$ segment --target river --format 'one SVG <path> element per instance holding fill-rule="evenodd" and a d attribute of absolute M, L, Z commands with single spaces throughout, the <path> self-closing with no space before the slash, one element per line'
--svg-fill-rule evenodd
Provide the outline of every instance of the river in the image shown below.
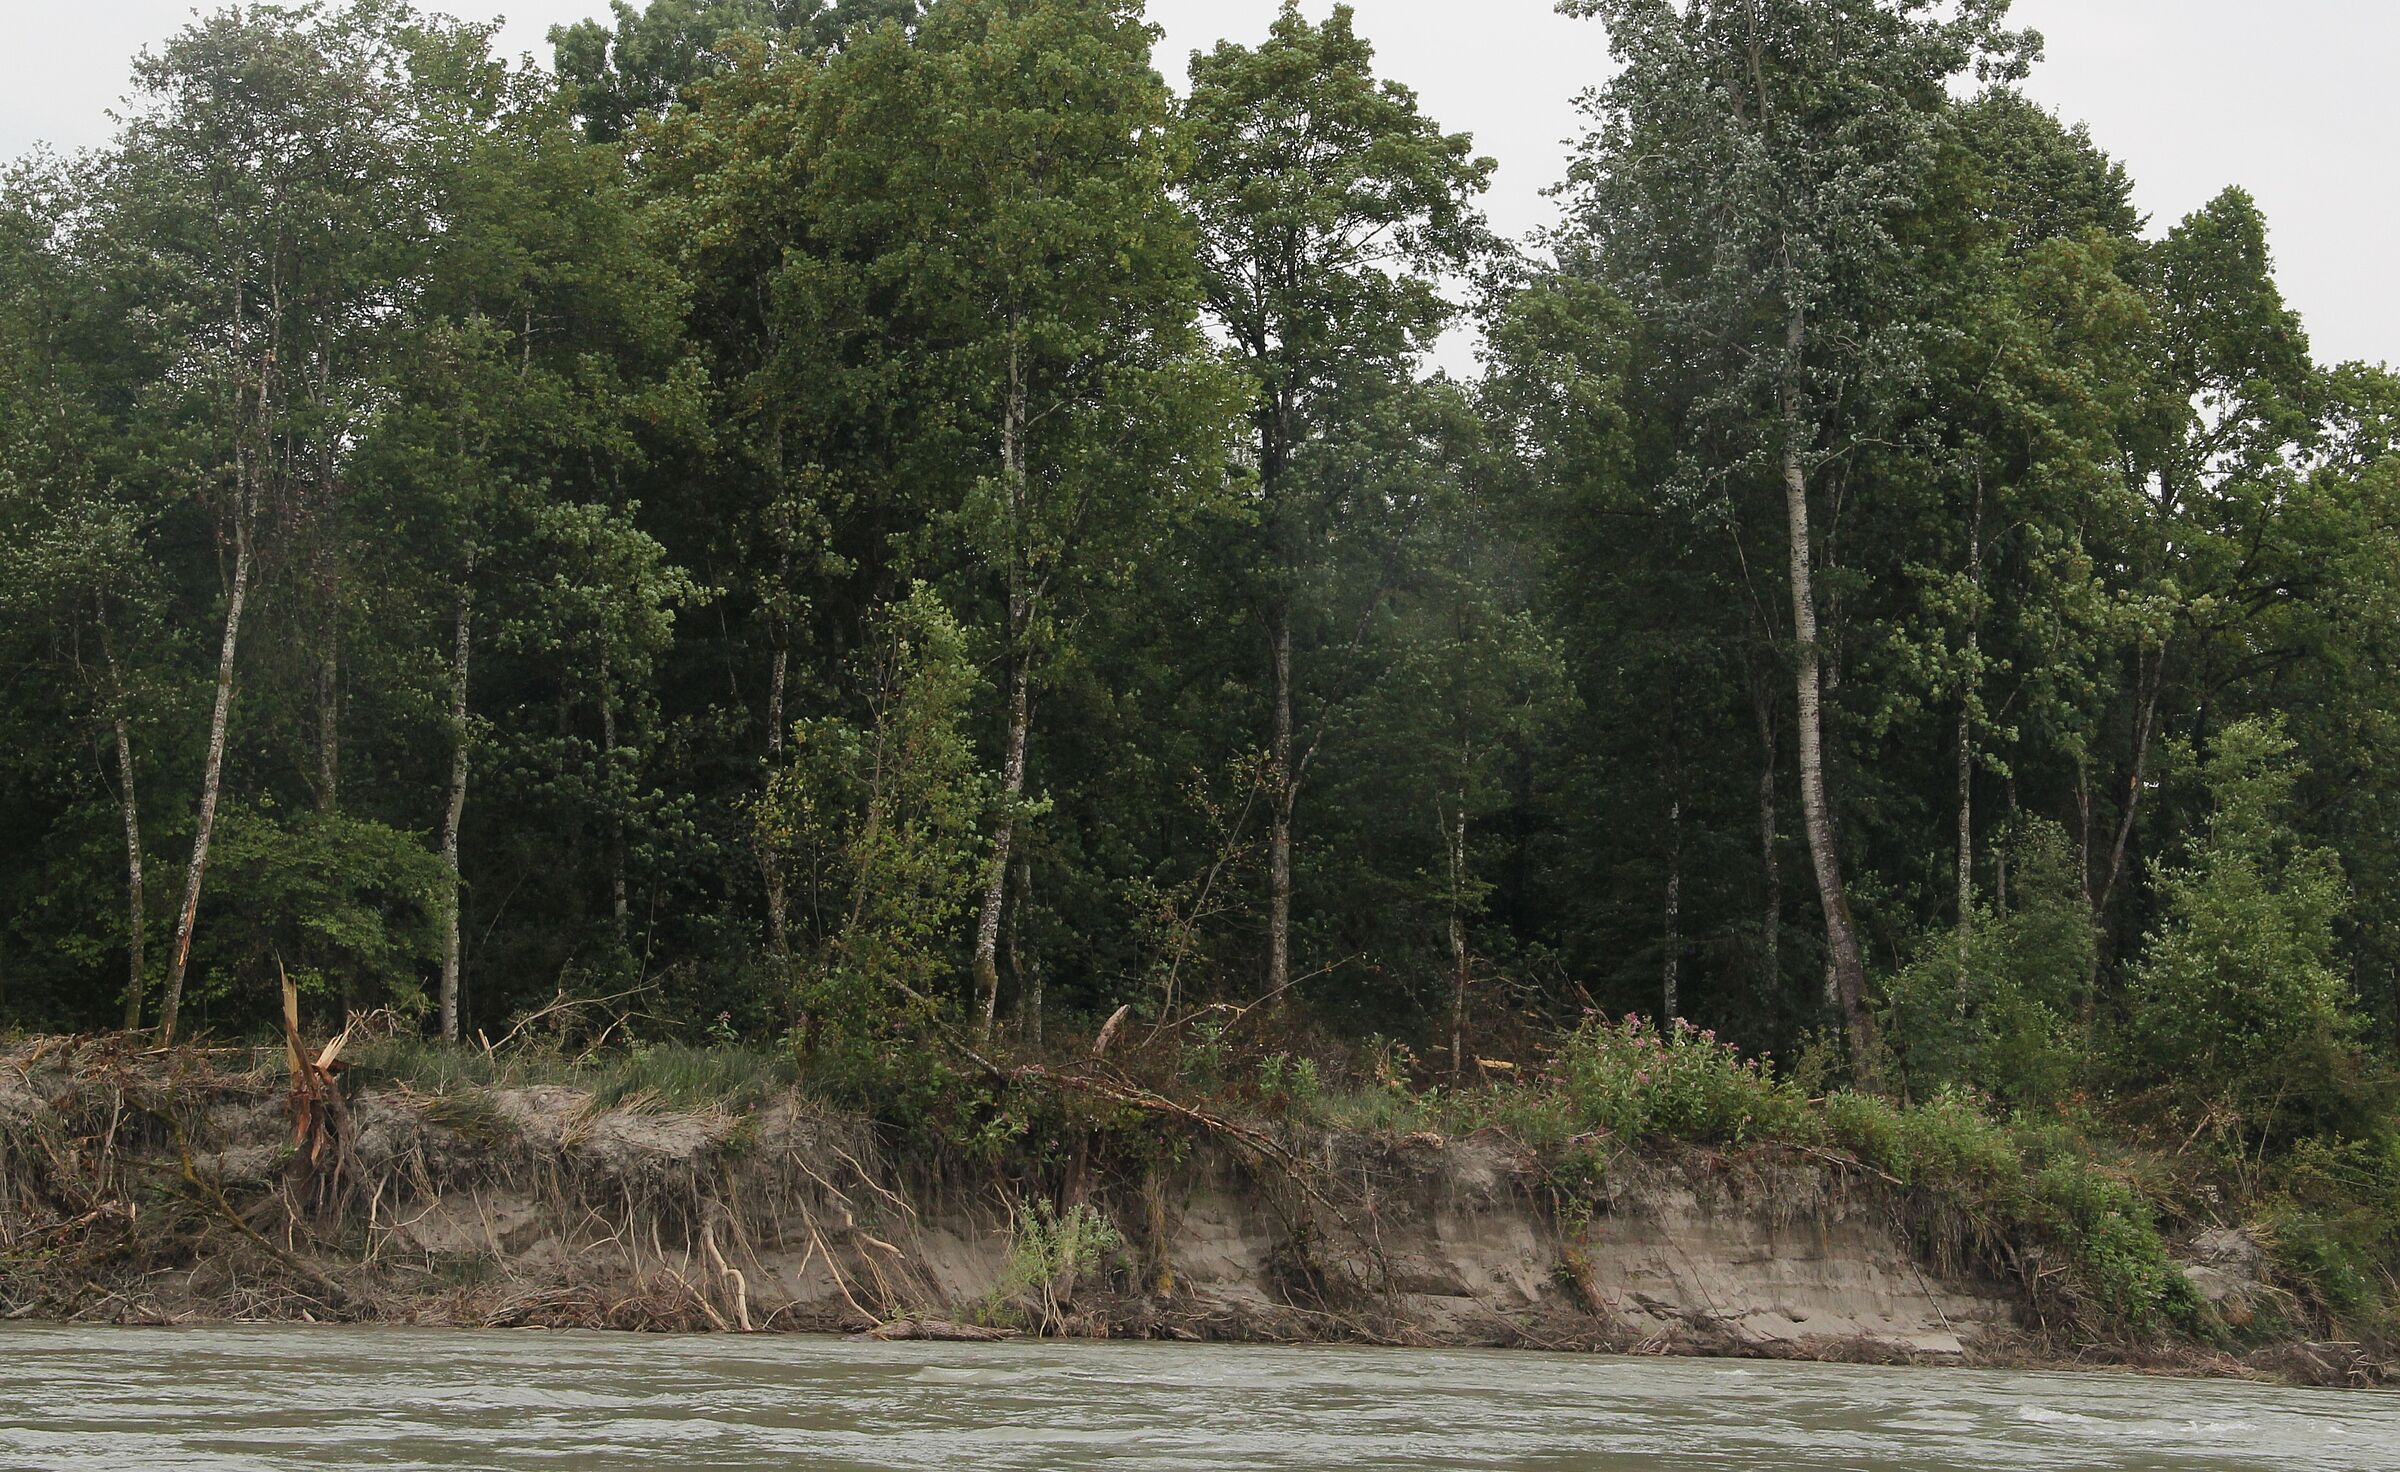
<path fill-rule="evenodd" d="M 2223 1469 L 2400 1469 L 2400 1396 L 2104 1375 L 2025 1374 L 1472 1353 L 1121 1344 L 873 1345 L 804 1338 L 660 1338 L 361 1329 L 227 1328 L 160 1330 L 0 1326 L 0 1468 L 216 1472 L 348 1469 L 884 1469 L 1214 1472 L 1218 1469 L 1645 1469 L 1873 1469 L 1877 1472 Z"/>

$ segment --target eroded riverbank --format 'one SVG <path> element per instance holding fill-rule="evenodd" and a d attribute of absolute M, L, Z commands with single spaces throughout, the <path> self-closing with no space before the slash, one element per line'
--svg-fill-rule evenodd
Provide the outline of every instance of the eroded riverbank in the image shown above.
<path fill-rule="evenodd" d="M 988 1326 L 1065 1337 L 1509 1348 L 1991 1366 L 2080 1360 L 2250 1374 L 2251 1365 L 2185 1343 L 2076 1340 L 2048 1322 L 2010 1242 L 1850 1161 L 1788 1148 L 1627 1152 L 1575 1178 L 1503 1134 L 1372 1133 L 1145 1115 L 1139 1093 L 1057 1120 L 1033 1168 L 905 1143 L 788 1092 L 733 1108 L 677 1109 L 555 1085 L 425 1092 L 397 1083 L 356 1088 L 296 1126 L 283 1081 L 230 1054 L 140 1055 L 85 1047 L 75 1065 L 0 1069 L 0 1315 L 150 1325 L 259 1320 L 590 1329 L 869 1332 L 895 1325 Z M 2325 1346 L 2258 1367 L 2334 1384 L 2379 1378 L 2365 1352 Z"/>

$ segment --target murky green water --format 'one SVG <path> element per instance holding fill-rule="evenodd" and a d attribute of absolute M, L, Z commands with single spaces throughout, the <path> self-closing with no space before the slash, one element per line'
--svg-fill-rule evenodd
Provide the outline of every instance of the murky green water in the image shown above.
<path fill-rule="evenodd" d="M 681 1339 L 359 1330 L 229 1329 L 170 1331 L 0 1327 L 0 1466 L 9 1469 L 750 1469 L 1441 1469 L 2008 1469 L 2280 1469 L 2400 1469 L 2400 1397 L 2104 1376 L 2027 1375 L 1458 1353 L 1130 1345 L 878 1346 L 809 1339 Z"/>

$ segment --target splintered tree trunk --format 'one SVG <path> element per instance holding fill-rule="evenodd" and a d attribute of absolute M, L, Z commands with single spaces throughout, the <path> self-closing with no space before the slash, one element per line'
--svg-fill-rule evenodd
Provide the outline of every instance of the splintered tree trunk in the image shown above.
<path fill-rule="evenodd" d="M 1280 1006 L 1290 985 L 1290 938 L 1293 818 L 1297 795 L 1294 762 L 1292 679 L 1293 643 L 1289 605 L 1280 596 L 1271 611 L 1272 729 L 1270 753 L 1272 792 L 1269 844 L 1269 886 L 1268 961 L 1264 996 Z"/>
<path fill-rule="evenodd" d="M 472 627 L 471 593 L 462 585 L 457 611 L 451 669 L 451 699 L 452 755 L 440 850 L 447 884 L 444 924 L 444 946 L 439 999 L 443 1040 L 454 1043 L 460 1038 L 463 886 L 460 851 L 463 822 L 470 777 L 469 683 Z M 471 554 L 466 567 L 470 584 L 474 573 Z"/>
<path fill-rule="evenodd" d="M 237 645 L 245 607 L 251 568 L 251 537 L 246 507 L 237 517 L 235 568 L 227 605 L 193 849 L 187 870 L 184 897 L 174 932 L 172 951 L 163 991 L 160 1027 L 162 1043 L 174 1040 L 220 794 Z"/>
<path fill-rule="evenodd" d="M 1008 720 L 1003 772 L 1003 806 L 988 862 L 972 966 L 981 1018 L 980 1035 L 987 1044 L 995 1028 L 999 987 L 998 951 L 1017 816 L 1025 785 L 1030 719 L 1030 652 L 1025 646 L 1028 630 L 1024 556 L 1028 488 L 1025 458 L 1026 393 L 1020 348 L 1012 342 L 1008 366 L 1008 387 L 1002 423 L 1002 460 L 1010 520 L 1007 618 L 1010 662 Z"/>
<path fill-rule="evenodd" d="M 1834 810 L 1829 794 L 1823 745 L 1822 650 L 1813 579 L 1813 545 L 1803 447 L 1796 427 L 1787 427 L 1783 460 L 1790 547 L 1790 576 L 1796 649 L 1797 724 L 1803 816 L 1826 932 L 1833 988 L 1855 1060 L 1865 1065 L 1873 1039 L 1872 1021 L 1867 1010 L 1864 965 L 1843 877 Z M 1805 336 L 1805 316 L 1795 310 L 1790 325 L 1790 345 L 1796 356 Z M 1788 421 L 1795 406 L 1786 403 Z"/>
<path fill-rule="evenodd" d="M 125 1000 L 125 1031 L 137 1031 L 141 1024 L 145 982 L 145 933 L 146 911 L 142 845 L 131 741 L 121 702 L 111 718 L 120 780 L 120 794 L 127 860 L 127 944 L 128 978 Z"/>

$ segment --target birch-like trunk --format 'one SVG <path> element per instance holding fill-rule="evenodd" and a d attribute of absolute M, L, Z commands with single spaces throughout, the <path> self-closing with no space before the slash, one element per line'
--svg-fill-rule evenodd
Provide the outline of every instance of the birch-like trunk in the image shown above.
<path fill-rule="evenodd" d="M 461 838 L 470 777 L 469 685 L 472 629 L 471 585 L 475 560 L 470 552 L 467 562 L 467 585 L 462 585 L 457 608 L 451 670 L 451 699 L 452 757 L 440 849 L 447 885 L 444 944 L 439 1000 L 443 1040 L 454 1044 L 461 1036 L 461 1000 L 463 880 L 461 869 Z"/>
<path fill-rule="evenodd" d="M 160 1032 L 164 1044 L 174 1040 L 220 794 L 236 654 L 251 573 L 252 541 L 247 504 L 237 512 L 235 569 L 228 599 L 192 854 L 188 865 L 183 902 L 178 915 L 162 997 Z"/>
<path fill-rule="evenodd" d="M 1462 781 L 1457 796 L 1456 818 L 1447 835 L 1451 890 L 1448 928 L 1452 968 L 1451 1064 L 1454 1079 L 1464 1077 L 1463 1041 L 1468 1016 L 1471 967 L 1465 892 L 1468 830 L 1468 793 L 1462 760 Z"/>
<path fill-rule="evenodd" d="M 1790 577 L 1796 650 L 1797 724 L 1803 816 L 1826 933 L 1832 986 L 1855 1060 L 1865 1065 L 1873 1039 L 1872 1020 L 1867 1010 L 1864 965 L 1842 871 L 1835 814 L 1829 791 L 1823 742 L 1822 649 L 1813 578 L 1814 553 L 1804 449 L 1796 419 L 1797 406 L 1787 394 L 1783 463 L 1790 545 Z M 1795 309 L 1788 325 L 1788 348 L 1796 360 L 1805 344 L 1806 314 Z"/>
<path fill-rule="evenodd" d="M 1272 784 L 1269 847 L 1269 896 L 1268 961 L 1264 996 L 1280 1007 L 1290 986 L 1290 925 L 1293 887 L 1292 874 L 1293 817 L 1297 798 L 1292 689 L 1293 640 L 1288 602 L 1279 594 L 1270 614 L 1272 720 L 1270 758 Z"/>
<path fill-rule="evenodd" d="M 1021 347 L 1012 341 L 1002 427 L 1002 464 L 1008 507 L 1008 592 L 1009 698 L 1001 812 L 988 861 L 972 966 L 982 1038 L 988 1044 L 996 1024 L 999 983 L 998 951 L 1017 816 L 1025 786 L 1030 720 L 1030 661 L 1025 559 L 1028 486 L 1024 442 L 1027 403 Z"/>
<path fill-rule="evenodd" d="M 1042 1041 L 1044 1004 L 1043 979 L 1038 965 L 1028 965 L 1023 948 L 1024 917 L 1030 894 L 1031 872 L 1030 860 L 1021 853 L 1017 859 L 1017 889 L 1008 932 L 1009 965 L 1020 991 L 1024 1011 L 1022 1026 L 1027 1041 L 1038 1049 Z"/>
<path fill-rule="evenodd" d="M 1962 692 L 1957 723 L 1957 824 L 1956 851 L 1957 969 L 1957 1010 L 1962 1019 L 1968 1009 L 1974 903 L 1973 862 L 1973 831 L 1974 714 L 1980 659 L 1980 605 L 1983 577 L 1983 488 L 1978 478 L 1970 535 L 1969 573 L 1972 603 L 1966 639 L 1966 689 Z"/>
<path fill-rule="evenodd" d="M 1670 1026 L 1680 1015 L 1680 963 L 1682 947 L 1681 910 L 1683 877 L 1682 858 L 1682 803 L 1678 797 L 1670 804 L 1668 874 L 1664 903 L 1664 958 L 1662 972 L 1662 1023 Z"/>
<path fill-rule="evenodd" d="M 1758 813 L 1764 895 L 1761 918 L 1762 970 L 1770 993 L 1781 984 L 1780 942 L 1782 927 L 1783 891 L 1778 839 L 1778 743 L 1763 692 L 1754 688 L 1754 711 L 1761 743 L 1761 766 L 1758 787 Z"/>
<path fill-rule="evenodd" d="M 623 811 L 616 800 L 615 786 L 618 739 L 615 697 L 610 657 L 604 645 L 600 662 L 600 711 L 602 726 L 601 768 L 605 778 L 604 791 L 609 807 L 612 918 L 616 940 L 623 946 L 629 935 L 629 905 Z"/>
<path fill-rule="evenodd" d="M 758 848 L 767 900 L 770 941 L 775 954 L 788 965 L 790 954 L 788 926 L 788 884 L 781 856 L 762 840 Z M 773 656 L 768 703 L 767 755 L 770 781 L 781 772 L 784 752 L 785 696 L 790 651 L 779 644 Z"/>
<path fill-rule="evenodd" d="M 323 601 L 320 656 L 317 673 L 318 778 L 317 803 L 320 812 L 329 816 L 339 810 L 340 752 L 340 632 L 338 611 L 339 575 L 330 566 L 320 573 L 319 595 Z"/>
<path fill-rule="evenodd" d="M 127 861 L 127 946 L 128 978 L 125 1000 L 124 1026 L 127 1032 L 137 1031 L 141 1024 L 145 985 L 145 934 L 146 912 L 143 853 L 132 748 L 120 690 L 112 722 L 120 782 L 120 795 Z"/>

